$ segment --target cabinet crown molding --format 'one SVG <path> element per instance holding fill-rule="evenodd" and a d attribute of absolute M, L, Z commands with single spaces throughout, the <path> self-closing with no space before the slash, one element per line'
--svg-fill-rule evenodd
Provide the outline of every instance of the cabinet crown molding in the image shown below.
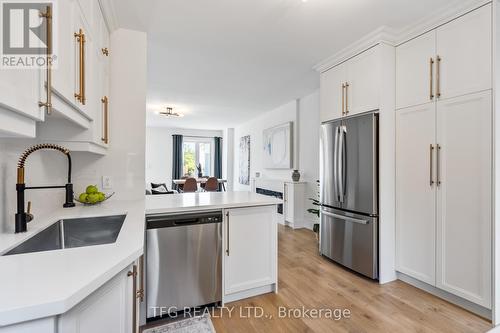
<path fill-rule="evenodd" d="M 112 0 L 98 0 L 99 5 L 101 9 L 105 22 L 110 33 L 117 29 L 118 29 L 118 20 L 116 12 L 115 6 Z"/>
<path fill-rule="evenodd" d="M 382 26 L 329 57 L 315 65 L 313 69 L 321 73 L 326 71 L 350 59 L 372 47 L 378 44 L 383 43 L 394 46 L 399 45 L 422 34 L 438 27 L 471 11 L 492 2 L 491 0 L 463 0 L 451 2 L 448 6 L 432 12 L 431 14 L 418 21 L 398 30 L 386 26 Z"/>
<path fill-rule="evenodd" d="M 313 69 L 321 73 L 326 71 L 350 59 L 372 47 L 382 43 L 394 46 L 396 45 L 396 35 L 393 29 L 386 26 L 382 26 L 345 48 L 324 60 L 314 66 Z"/>

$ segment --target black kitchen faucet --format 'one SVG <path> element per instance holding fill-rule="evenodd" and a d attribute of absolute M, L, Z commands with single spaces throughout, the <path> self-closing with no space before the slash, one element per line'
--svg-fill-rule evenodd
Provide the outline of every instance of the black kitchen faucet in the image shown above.
<path fill-rule="evenodd" d="M 33 216 L 30 211 L 31 205 L 32 204 L 28 203 L 28 212 L 25 212 L 25 195 L 24 197 L 25 190 L 32 189 L 45 189 L 64 188 L 66 191 L 66 199 L 63 205 L 64 208 L 74 207 L 75 205 L 73 198 L 73 185 L 71 182 L 71 174 L 72 166 L 70 153 L 68 149 L 54 144 L 38 144 L 27 149 L 21 156 L 18 162 L 17 171 L 17 182 L 16 186 L 17 196 L 17 212 L 15 215 L 15 232 L 18 233 L 27 231 L 27 223 L 33 219 Z M 50 186 L 26 187 L 24 176 L 25 176 L 24 168 L 27 157 L 34 152 L 42 149 L 50 149 L 59 151 L 66 155 L 68 160 L 68 177 L 66 185 L 58 186 Z"/>

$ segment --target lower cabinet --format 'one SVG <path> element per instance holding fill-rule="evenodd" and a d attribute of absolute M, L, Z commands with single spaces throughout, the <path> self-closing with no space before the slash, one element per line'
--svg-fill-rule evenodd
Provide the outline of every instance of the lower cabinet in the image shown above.
<path fill-rule="evenodd" d="M 491 309 L 492 240 L 491 236 L 492 224 L 492 93 L 488 90 L 397 111 L 396 184 L 396 267 L 398 271 L 486 308 Z"/>
<path fill-rule="evenodd" d="M 70 310 L 59 317 L 58 324 L 58 332 L 71 333 L 107 333 L 111 332 L 122 333 L 134 333 L 138 332 L 139 314 L 138 310 L 142 295 L 140 286 L 140 282 L 142 272 L 138 267 L 138 263 L 134 263 L 121 272 L 96 291 Z"/>
<path fill-rule="evenodd" d="M 224 251 L 224 301 L 231 301 L 264 293 L 266 288 L 270 291 L 276 291 L 277 285 L 277 229 L 276 206 L 266 206 L 243 208 L 237 208 L 225 210 L 223 247 Z"/>

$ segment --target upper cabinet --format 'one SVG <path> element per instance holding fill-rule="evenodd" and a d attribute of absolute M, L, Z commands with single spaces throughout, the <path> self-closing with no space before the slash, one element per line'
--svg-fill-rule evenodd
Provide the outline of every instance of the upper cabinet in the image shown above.
<path fill-rule="evenodd" d="M 347 76 L 345 92 L 345 115 L 351 115 L 359 113 L 379 109 L 380 83 L 380 68 L 381 64 L 380 59 L 379 46 L 375 46 L 353 58 L 347 62 Z"/>
<path fill-rule="evenodd" d="M 52 31 L 51 38 L 47 43 L 53 51 L 54 60 L 53 65 L 40 69 L 0 69 L 0 136 L 12 136 L 35 137 L 45 141 L 58 142 L 75 151 L 86 151 L 104 154 L 109 141 L 109 59 L 109 31 L 98 0 L 66 0 L 57 2 L 52 11 L 46 28 Z M 50 100 L 51 107 L 39 106 Z"/>
<path fill-rule="evenodd" d="M 433 76 L 435 56 L 435 32 L 432 31 L 414 39 L 396 48 L 396 108 L 402 108 L 426 103 L 434 99 L 434 87 Z"/>
<path fill-rule="evenodd" d="M 491 4 L 488 4 L 397 47 L 396 56 L 396 104 L 398 109 L 422 104 L 433 101 L 456 97 L 467 94 L 492 89 L 492 31 Z"/>
<path fill-rule="evenodd" d="M 436 29 L 436 42 L 437 74 L 436 72 L 438 98 L 445 99 L 485 90 L 492 88 L 492 7 L 491 3 Z"/>
<path fill-rule="evenodd" d="M 63 3 L 62 9 L 72 14 L 64 18 L 59 27 L 58 37 L 61 43 L 66 45 L 60 49 L 65 53 L 63 59 L 54 71 L 52 90 L 54 97 L 54 112 L 62 115 L 62 117 L 48 117 L 46 121 L 38 125 L 39 137 L 43 140 L 60 144 L 73 151 L 84 151 L 102 155 L 106 154 L 109 143 L 109 56 L 110 52 L 109 43 L 109 30 L 97 0 L 71 0 Z"/>
<path fill-rule="evenodd" d="M 320 113 L 322 122 L 373 110 L 379 109 L 380 105 L 380 100 L 382 56 L 382 46 L 379 44 L 320 74 Z"/>
<path fill-rule="evenodd" d="M 345 103 L 344 96 L 346 76 L 346 68 L 345 64 L 341 64 L 325 72 L 320 75 L 320 111 L 321 121 L 323 121 L 340 118 L 344 112 Z"/>

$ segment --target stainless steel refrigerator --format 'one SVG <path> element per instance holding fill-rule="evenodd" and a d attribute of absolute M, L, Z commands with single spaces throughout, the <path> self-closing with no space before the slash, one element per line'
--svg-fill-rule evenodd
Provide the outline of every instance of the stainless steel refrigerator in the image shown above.
<path fill-rule="evenodd" d="M 378 278 L 378 153 L 378 112 L 371 112 L 322 123 L 321 129 L 320 158 L 320 199 L 321 205 L 320 250 L 321 254 L 346 267 L 374 279 Z"/>

